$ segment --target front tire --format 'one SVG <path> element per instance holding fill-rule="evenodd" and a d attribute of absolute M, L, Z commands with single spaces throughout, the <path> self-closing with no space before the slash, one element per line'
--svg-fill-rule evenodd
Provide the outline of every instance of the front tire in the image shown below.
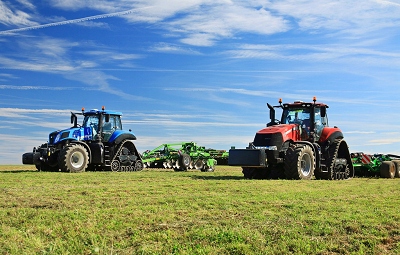
<path fill-rule="evenodd" d="M 76 173 L 80 172 L 84 172 L 88 165 L 89 158 L 87 150 L 81 145 L 79 144 L 72 144 L 65 146 L 61 151 L 59 157 L 59 164 L 61 171 L 66 172 Z"/>
<path fill-rule="evenodd" d="M 315 165 L 315 161 L 314 154 L 312 148 L 308 145 L 297 145 L 289 148 L 286 153 L 284 165 L 284 171 L 287 179 L 294 179 L 309 180 L 313 177 L 314 173 Z"/>

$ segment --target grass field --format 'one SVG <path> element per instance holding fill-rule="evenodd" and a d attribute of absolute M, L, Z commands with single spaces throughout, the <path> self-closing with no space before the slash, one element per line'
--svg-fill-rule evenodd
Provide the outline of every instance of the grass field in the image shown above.
<path fill-rule="evenodd" d="M 28 166 L 0 166 L 0 217 L 1 221 L 0 236 L 0 254 L 295 254 L 400 254 L 400 179 L 356 178 L 344 181 L 244 180 L 239 167 L 218 166 L 213 174 L 197 171 L 177 172 L 158 169 L 127 173 L 99 172 L 87 172 L 78 174 L 39 172 Z"/>

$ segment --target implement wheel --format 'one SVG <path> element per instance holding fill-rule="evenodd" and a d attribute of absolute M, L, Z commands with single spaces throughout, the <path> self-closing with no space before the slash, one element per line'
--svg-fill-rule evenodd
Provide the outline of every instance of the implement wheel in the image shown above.
<path fill-rule="evenodd" d="M 202 159 L 198 159 L 195 164 L 195 166 L 194 164 L 196 170 L 202 170 L 204 166 L 205 163 L 204 163 Z"/>
<path fill-rule="evenodd" d="M 395 168 L 395 176 L 396 178 L 400 178 L 400 160 L 392 160 L 393 164 L 394 162 Z"/>
<path fill-rule="evenodd" d="M 312 149 L 309 145 L 305 145 L 301 144 L 301 145 L 292 146 L 287 150 L 285 158 L 284 167 L 284 171 L 287 179 L 296 179 L 309 180 L 314 176 L 315 163 L 314 154 Z"/>
<path fill-rule="evenodd" d="M 79 144 L 70 144 L 63 148 L 60 153 L 59 158 L 59 164 L 61 171 L 66 172 L 76 173 L 79 172 L 84 172 L 88 165 L 89 158 L 87 150 L 81 145 Z"/>
<path fill-rule="evenodd" d="M 179 159 L 179 164 L 182 169 L 183 170 L 187 170 L 189 168 L 191 161 L 191 159 L 189 155 L 187 154 L 182 154 Z"/>
<path fill-rule="evenodd" d="M 396 172 L 395 168 L 396 168 L 394 163 L 391 161 L 383 161 L 380 167 L 380 176 L 384 178 L 391 178 L 391 179 L 395 177 L 395 172 Z"/>

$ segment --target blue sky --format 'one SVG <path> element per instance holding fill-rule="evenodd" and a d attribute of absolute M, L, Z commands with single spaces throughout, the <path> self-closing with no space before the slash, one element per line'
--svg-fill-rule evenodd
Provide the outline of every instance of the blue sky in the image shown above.
<path fill-rule="evenodd" d="M 123 112 L 123 125 L 125 129 L 132 129 L 138 138 L 136 145 L 141 152 L 164 143 L 194 141 L 203 146 L 217 149 L 244 148 L 253 138 L 256 131 L 264 127 L 269 120 L 267 102 L 275 105 L 280 97 L 285 103 L 296 100 L 311 101 L 314 95 L 318 101 L 328 104 L 329 125 L 341 127 L 351 151 L 400 154 L 400 117 L 398 111 L 400 92 L 400 0 L 366 0 L 362 1 L 338 0 L 299 1 L 289 0 L 249 0 L 245 1 L 213 0 L 135 0 L 113 1 L 91 0 L 49 0 L 43 1 L 23 0 L 3 1 L 0 7 L 0 164 L 21 164 L 21 155 L 46 142 L 50 131 L 70 127 L 70 112 L 102 107 Z"/>

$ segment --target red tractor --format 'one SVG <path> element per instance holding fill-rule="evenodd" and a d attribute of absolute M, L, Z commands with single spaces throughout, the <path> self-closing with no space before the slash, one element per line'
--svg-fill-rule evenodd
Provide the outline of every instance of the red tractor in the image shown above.
<path fill-rule="evenodd" d="M 278 178 L 297 179 L 304 179 L 308 180 L 312 178 L 329 180 L 338 179 L 347 179 L 354 176 L 354 169 L 352 163 L 348 146 L 344 139 L 342 131 L 337 127 L 329 127 L 326 111 L 328 105 L 316 102 L 315 96 L 312 103 L 307 103 L 300 101 L 296 101 L 293 103 L 283 103 L 280 98 L 278 107 L 267 104 L 270 111 L 270 122 L 267 127 L 260 130 L 256 133 L 254 140 L 246 149 L 230 149 L 229 154 L 228 164 L 234 166 L 242 166 L 244 177 L 251 179 L 274 179 Z M 282 108 L 282 115 L 280 120 L 275 119 L 275 108 Z"/>

